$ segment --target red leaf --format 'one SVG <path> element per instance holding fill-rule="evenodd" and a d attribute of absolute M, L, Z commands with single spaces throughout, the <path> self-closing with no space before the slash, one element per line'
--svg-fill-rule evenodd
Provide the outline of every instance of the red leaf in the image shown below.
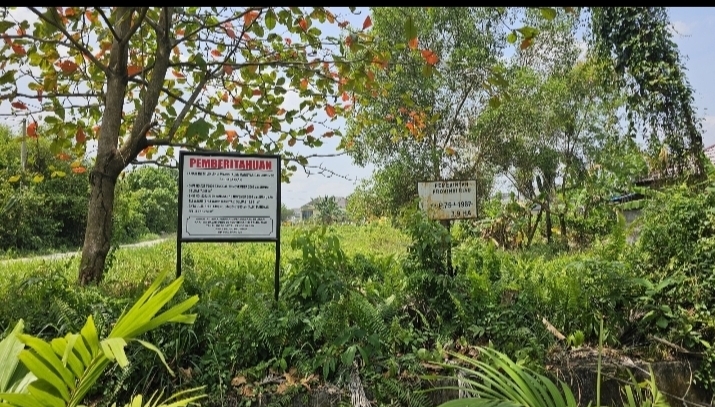
<path fill-rule="evenodd" d="M 342 97 L 342 101 L 347 102 L 349 99 L 350 98 L 348 93 L 347 92 L 343 92 Z"/>
<path fill-rule="evenodd" d="M 416 37 L 414 38 L 409 40 L 408 43 L 409 48 L 415 50 L 413 49 L 417 49 L 418 45 L 418 38 Z"/>
<path fill-rule="evenodd" d="M 14 43 L 11 45 L 13 51 L 17 54 L 21 56 L 25 56 L 26 55 L 26 51 L 25 50 L 21 45 Z"/>
<path fill-rule="evenodd" d="M 439 60 L 439 58 L 433 51 L 425 49 L 425 50 L 420 51 L 422 56 L 429 65 L 433 66 L 437 64 Z"/>
<path fill-rule="evenodd" d="M 329 138 L 333 137 L 334 133 L 333 131 L 330 131 L 326 132 L 323 136 L 323 137 L 328 138 Z"/>
<path fill-rule="evenodd" d="M 296 138 L 292 138 L 288 141 L 288 145 L 292 147 L 293 146 L 296 144 Z"/>
<path fill-rule="evenodd" d="M 286 113 L 286 110 L 282 108 L 281 109 L 280 108 L 276 114 L 279 116 L 282 115 Z"/>
<path fill-rule="evenodd" d="M 292 43 L 292 39 L 290 38 L 285 38 L 285 41 L 286 45 L 290 46 Z"/>
<path fill-rule="evenodd" d="M 21 27 L 17 29 L 17 34 L 21 36 L 27 35 L 26 34 L 26 32 L 24 28 Z"/>
<path fill-rule="evenodd" d="M 67 154 L 63 152 L 62 152 L 58 154 L 57 153 L 57 158 L 62 161 L 66 161 L 70 159 L 70 156 Z"/>
<path fill-rule="evenodd" d="M 300 84 L 300 88 L 304 90 L 307 89 L 308 85 L 309 84 L 307 79 L 306 78 L 302 78 Z"/>
<path fill-rule="evenodd" d="M 211 55 L 217 58 L 219 58 L 221 56 L 221 52 L 219 50 L 215 49 L 211 51 Z"/>
<path fill-rule="evenodd" d="M 37 92 L 37 97 L 39 102 L 41 103 L 43 99 L 43 89 L 38 89 Z"/>
<path fill-rule="evenodd" d="M 349 25 L 349 21 L 345 21 L 338 23 L 338 25 L 340 28 L 344 28 L 348 26 Z"/>
<path fill-rule="evenodd" d="M 527 38 L 521 42 L 520 47 L 521 50 L 524 50 L 530 46 L 532 42 L 532 40 L 531 38 Z"/>
<path fill-rule="evenodd" d="M 231 65 L 225 64 L 223 66 L 223 70 L 226 74 L 230 75 L 233 71 L 233 67 Z"/>
<path fill-rule="evenodd" d="M 86 172 L 86 168 L 79 166 L 71 169 L 73 173 L 77 174 L 81 174 Z"/>
<path fill-rule="evenodd" d="M 335 108 L 331 105 L 326 105 L 325 110 L 327 115 L 331 118 L 335 117 L 336 113 Z"/>
<path fill-rule="evenodd" d="M 75 139 L 78 144 L 84 144 L 86 141 L 86 136 L 82 128 L 80 127 L 78 127 L 76 134 Z"/>
<path fill-rule="evenodd" d="M 182 28 L 177 28 L 175 31 L 176 35 L 179 36 L 183 36 L 185 34 L 185 30 Z"/>
<path fill-rule="evenodd" d="M 27 109 L 27 107 L 22 101 L 11 102 L 11 106 L 16 109 L 25 110 Z"/>
<path fill-rule="evenodd" d="M 89 10 L 85 11 L 85 17 L 92 22 L 96 22 L 97 21 L 97 17 L 95 17 L 93 13 Z"/>
<path fill-rule="evenodd" d="M 254 89 L 252 92 L 253 95 L 256 96 L 260 96 L 262 95 L 262 91 L 259 89 Z"/>
<path fill-rule="evenodd" d="M 314 131 L 314 125 L 313 124 L 309 125 L 306 129 L 306 133 L 310 133 Z"/>
<path fill-rule="evenodd" d="M 12 43 L 13 43 L 11 39 L 7 33 L 3 33 L 2 35 L 4 43 L 7 45 L 12 45 Z"/>
<path fill-rule="evenodd" d="M 64 73 L 69 75 L 77 71 L 78 67 L 79 68 L 77 64 L 70 60 L 63 60 L 59 65 L 60 70 Z"/>
<path fill-rule="evenodd" d="M 368 15 L 364 21 L 363 26 L 363 30 L 364 30 L 372 26 L 372 21 L 370 16 Z"/>
<path fill-rule="evenodd" d="M 237 137 L 238 135 L 236 131 L 234 130 L 226 130 L 227 141 L 230 143 L 234 141 Z"/>
<path fill-rule="evenodd" d="M 176 70 L 172 70 L 172 73 L 175 77 L 180 78 L 185 78 L 185 75 L 180 72 Z"/>
<path fill-rule="evenodd" d="M 94 125 L 92 129 L 95 135 L 98 135 L 100 130 L 100 126 L 98 125 Z"/>
<path fill-rule="evenodd" d="M 34 121 L 28 125 L 27 130 L 27 136 L 32 138 L 36 138 L 38 137 L 37 132 L 37 122 Z"/>
<path fill-rule="evenodd" d="M 353 43 L 353 37 L 352 35 L 348 35 L 345 40 L 345 44 L 349 47 L 351 47 Z"/>
<path fill-rule="evenodd" d="M 301 18 L 298 23 L 301 28 L 305 31 L 309 30 L 308 29 L 308 22 L 303 18 Z"/>
<path fill-rule="evenodd" d="M 237 37 L 233 29 L 229 27 L 225 27 L 227 34 L 231 39 L 236 39 Z"/>
<path fill-rule="evenodd" d="M 245 14 L 244 17 L 244 24 L 247 26 L 254 22 L 258 16 L 259 15 L 258 11 L 252 11 L 250 12 Z"/>
<path fill-rule="evenodd" d="M 331 12 L 326 10 L 326 19 L 327 19 L 329 23 L 333 24 L 335 21 L 335 17 Z"/>
<path fill-rule="evenodd" d="M 129 65 L 127 68 L 127 73 L 130 77 L 135 75 L 142 71 L 142 68 L 136 65 Z"/>

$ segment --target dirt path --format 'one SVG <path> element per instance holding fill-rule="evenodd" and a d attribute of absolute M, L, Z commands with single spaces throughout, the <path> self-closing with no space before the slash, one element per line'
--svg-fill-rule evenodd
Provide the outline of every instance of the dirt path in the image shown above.
<path fill-rule="evenodd" d="M 0 265 L 14 262 L 18 262 L 38 260 L 43 260 L 48 261 L 57 260 L 74 256 L 80 254 L 80 250 L 76 252 L 57 253 L 48 255 L 40 255 L 36 256 L 12 259 L 4 260 L 0 260 Z M 146 247 L 155 245 L 165 241 L 172 237 L 164 237 L 164 238 L 146 241 L 132 244 L 120 245 L 120 248 L 124 249 L 127 248 L 131 248 Z"/>

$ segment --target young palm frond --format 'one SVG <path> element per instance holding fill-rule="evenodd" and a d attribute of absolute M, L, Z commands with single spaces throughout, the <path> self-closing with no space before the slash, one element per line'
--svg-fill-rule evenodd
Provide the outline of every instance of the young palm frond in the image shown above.
<path fill-rule="evenodd" d="M 155 352 L 172 375 L 163 354 L 155 345 L 138 339 L 140 335 L 168 323 L 193 324 L 197 315 L 184 313 L 198 302 L 198 296 L 191 297 L 157 315 L 166 304 L 174 298 L 183 283 L 183 278 L 179 278 L 160 290 L 162 283 L 168 274 L 164 271 L 130 309 L 122 314 L 107 338 L 100 340 L 93 318 L 89 316 L 79 334 L 71 333 L 62 338 L 56 338 L 48 342 L 36 337 L 22 333 L 22 321 L 11 334 L 0 343 L 0 405 L 23 407 L 75 407 L 79 405 L 110 364 L 115 363 L 124 368 L 130 364 L 124 349 L 130 342 L 136 342 Z M 199 395 L 181 399 L 169 398 L 174 402 L 165 405 L 178 407 L 191 403 Z M 131 407 L 144 400 L 140 397 L 132 400 Z M 149 406 L 157 405 L 158 398 L 151 397 Z M 179 397 L 187 394 L 183 392 L 173 397 Z"/>

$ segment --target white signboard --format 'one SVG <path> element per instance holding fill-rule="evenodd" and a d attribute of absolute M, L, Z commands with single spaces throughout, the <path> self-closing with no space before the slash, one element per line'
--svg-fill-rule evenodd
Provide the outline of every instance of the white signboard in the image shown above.
<path fill-rule="evenodd" d="M 225 241 L 258 240 L 276 240 L 280 219 L 280 156 L 250 156 L 233 154 L 180 152 L 180 235 L 182 241 L 202 241 L 221 240 Z"/>
<path fill-rule="evenodd" d="M 430 219 L 441 220 L 464 219 L 475 218 L 477 206 L 476 193 L 477 183 L 473 180 L 469 181 L 440 181 L 418 182 L 418 193 L 420 200 L 420 208 L 425 211 Z"/>

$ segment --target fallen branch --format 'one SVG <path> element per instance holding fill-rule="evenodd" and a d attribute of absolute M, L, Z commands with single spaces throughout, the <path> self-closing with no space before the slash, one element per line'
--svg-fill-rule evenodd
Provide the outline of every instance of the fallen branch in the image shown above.
<path fill-rule="evenodd" d="M 542 322 L 546 327 L 547 330 L 554 335 L 557 339 L 564 341 L 567 338 L 544 317 L 542 317 Z"/>

